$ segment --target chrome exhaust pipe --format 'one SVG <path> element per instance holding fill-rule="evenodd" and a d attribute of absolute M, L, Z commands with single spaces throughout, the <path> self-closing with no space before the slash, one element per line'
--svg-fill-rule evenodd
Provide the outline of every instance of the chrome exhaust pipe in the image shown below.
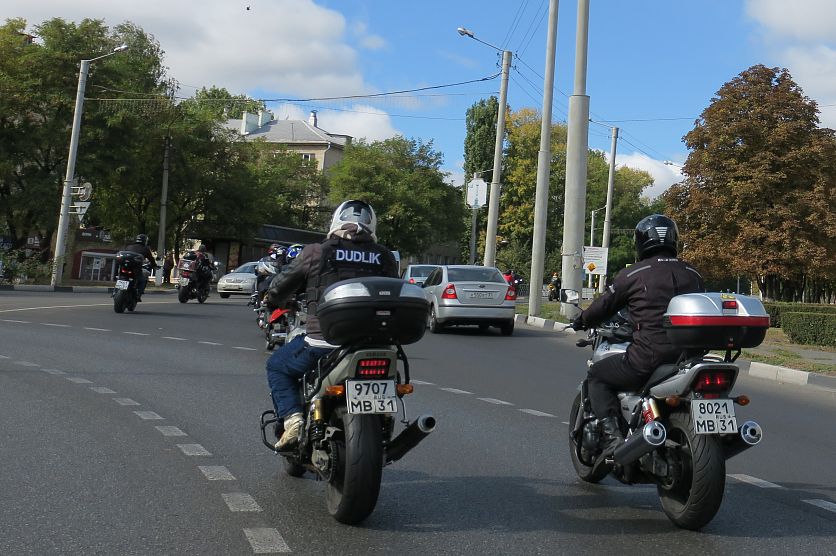
<path fill-rule="evenodd" d="M 732 439 L 724 443 L 724 448 L 725 456 L 727 460 L 752 447 L 760 443 L 763 437 L 763 432 L 761 426 L 757 423 L 753 421 L 746 421 L 739 427 L 738 436 L 732 437 Z"/>
<path fill-rule="evenodd" d="M 641 430 L 635 433 L 623 444 L 614 450 L 613 459 L 615 463 L 624 466 L 632 463 L 647 453 L 664 443 L 666 439 L 666 430 L 663 424 L 656 421 L 652 421 L 644 425 Z"/>
<path fill-rule="evenodd" d="M 431 415 L 427 414 L 419 417 L 412 423 L 405 428 L 399 435 L 388 443 L 385 449 L 385 460 L 387 464 L 394 462 L 400 459 L 407 453 L 416 446 L 428 435 L 433 432 L 436 426 L 436 419 Z"/>

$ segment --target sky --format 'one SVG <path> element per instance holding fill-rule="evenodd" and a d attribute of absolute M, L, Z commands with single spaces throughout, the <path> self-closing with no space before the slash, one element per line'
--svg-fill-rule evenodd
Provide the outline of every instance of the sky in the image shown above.
<path fill-rule="evenodd" d="M 222 86 L 234 93 L 264 99 L 277 118 L 306 119 L 311 110 L 318 110 L 318 126 L 330 132 L 376 141 L 397 135 L 428 141 L 443 155 L 450 182 L 461 185 L 466 109 L 479 99 L 499 94 L 500 78 L 478 81 L 499 73 L 499 52 L 456 32 L 457 27 L 467 27 L 481 40 L 514 53 L 507 100 L 512 110 L 528 107 L 541 110 L 549 0 L 460 0 L 409 2 L 386 0 L 136 0 L 1 0 L 0 18 L 23 17 L 33 26 L 55 16 L 76 22 L 84 18 L 102 19 L 111 27 L 127 20 L 137 24 L 160 42 L 170 74 L 180 83 L 180 95 L 189 96 L 202 86 Z M 829 0 L 703 0 L 698 2 L 662 0 L 591 0 L 586 94 L 590 97 L 589 147 L 609 153 L 611 127 L 621 129 L 615 163 L 649 171 L 656 182 L 644 193 L 653 198 L 681 179 L 680 166 L 689 155 L 682 139 L 722 85 L 755 63 L 787 68 L 806 94 L 820 105 L 822 126 L 836 127 L 836 2 Z M 577 0 L 559 1 L 553 118 L 565 122 L 573 89 Z M 306 99 L 370 95 L 423 88 L 427 90 L 395 95 L 327 101 Z"/>

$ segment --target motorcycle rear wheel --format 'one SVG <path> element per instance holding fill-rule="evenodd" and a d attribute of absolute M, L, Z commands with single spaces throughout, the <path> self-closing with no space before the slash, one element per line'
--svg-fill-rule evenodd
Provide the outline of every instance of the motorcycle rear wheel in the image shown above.
<path fill-rule="evenodd" d="M 326 503 L 329 514 L 343 524 L 359 524 L 374 510 L 380 490 L 383 460 L 382 429 L 380 419 L 377 415 L 361 414 L 350 414 L 344 409 L 338 409 L 332 417 L 332 425 L 342 429 L 344 438 L 334 438 L 339 456 L 338 467 L 332 474 L 332 478 L 326 486 Z"/>
<path fill-rule="evenodd" d="M 199 290 L 197 294 L 197 301 L 202 304 L 206 301 L 209 295 L 209 294 L 208 290 Z"/>
<path fill-rule="evenodd" d="M 114 311 L 119 314 L 123 313 L 126 307 L 127 303 L 127 295 L 125 290 L 117 290 L 114 296 Z"/>
<path fill-rule="evenodd" d="M 181 286 L 178 292 L 178 299 L 180 303 L 185 303 L 189 300 L 190 290 L 190 286 Z"/>
<path fill-rule="evenodd" d="M 669 416 L 668 439 L 679 445 L 665 450 L 666 459 L 678 469 L 676 478 L 669 484 L 659 484 L 657 489 L 664 512 L 673 523 L 682 528 L 692 530 L 699 530 L 713 519 L 722 503 L 725 481 L 725 458 L 723 450 L 716 436 L 696 434 L 690 411 L 678 411 Z"/>
<path fill-rule="evenodd" d="M 595 471 L 593 461 L 587 462 L 582 461 L 578 455 L 579 443 L 581 439 L 574 440 L 569 435 L 569 447 L 571 460 L 578 476 L 581 480 L 591 483 L 597 483 L 607 476 L 610 470 L 610 466 L 606 465 L 602 465 Z M 581 409 L 581 393 L 578 392 L 573 402 L 568 422 L 571 429 L 574 425 L 578 413 Z"/>

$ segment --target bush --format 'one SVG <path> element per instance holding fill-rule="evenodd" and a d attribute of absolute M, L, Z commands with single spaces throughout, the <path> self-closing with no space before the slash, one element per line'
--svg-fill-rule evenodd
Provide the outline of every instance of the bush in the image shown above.
<path fill-rule="evenodd" d="M 791 342 L 801 344 L 811 345 L 832 346 L 836 347 L 836 313 L 794 312 L 784 312 L 782 316 L 784 332 Z"/>
<path fill-rule="evenodd" d="M 793 303 L 773 302 L 764 302 L 764 306 L 770 317 L 770 323 L 772 327 L 781 328 L 783 314 L 792 312 L 836 314 L 836 306 L 832 305 L 808 304 Z"/>
<path fill-rule="evenodd" d="M 0 266 L 2 269 L 2 275 L 0 275 L 0 281 L 5 281 L 9 283 L 48 283 L 51 273 L 51 265 L 49 261 L 43 263 L 40 253 L 30 254 L 27 258 L 25 250 L 11 250 L 0 253 Z"/>

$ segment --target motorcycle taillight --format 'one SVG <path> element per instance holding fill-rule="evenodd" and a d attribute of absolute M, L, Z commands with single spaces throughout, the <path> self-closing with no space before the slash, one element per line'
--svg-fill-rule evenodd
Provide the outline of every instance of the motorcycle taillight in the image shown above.
<path fill-rule="evenodd" d="M 361 378 L 383 378 L 387 376 L 389 371 L 390 361 L 389 359 L 362 359 L 358 361 L 356 373 L 356 377 Z"/>
<path fill-rule="evenodd" d="M 699 373 L 693 387 L 694 391 L 703 394 L 703 397 L 709 399 L 719 397 L 719 393 L 727 392 L 731 386 L 732 377 L 727 371 L 706 370 Z"/>

